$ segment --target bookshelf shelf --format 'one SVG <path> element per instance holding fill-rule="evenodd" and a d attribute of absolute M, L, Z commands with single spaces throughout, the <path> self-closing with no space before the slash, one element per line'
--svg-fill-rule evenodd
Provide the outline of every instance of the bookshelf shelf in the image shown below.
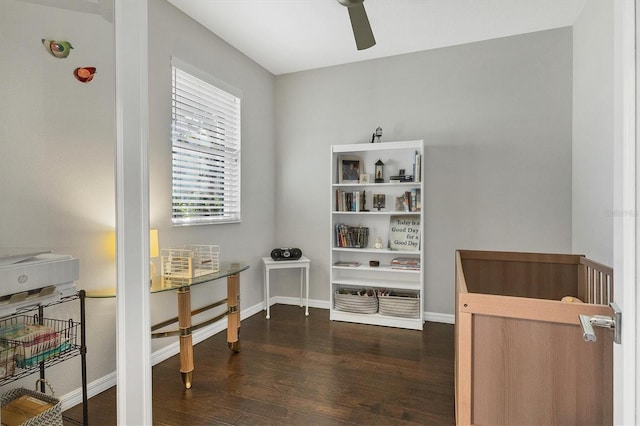
<path fill-rule="evenodd" d="M 423 170 L 424 142 L 420 140 L 414 141 L 337 145 L 331 146 L 331 176 L 330 191 L 331 201 L 330 224 L 332 234 L 330 252 L 330 320 L 422 330 L 424 321 L 423 305 L 424 297 L 424 216 L 422 204 L 424 195 Z M 355 313 L 345 310 L 345 304 L 341 304 L 342 310 L 336 308 L 335 298 L 336 293 L 357 299 L 359 293 L 383 291 L 389 292 L 394 296 L 405 297 L 415 312 L 415 303 L 419 301 L 420 313 L 407 318 L 401 311 L 397 315 L 367 314 L 358 313 L 357 300 L 353 301 Z M 340 184 L 343 158 L 359 161 L 359 174 L 369 174 L 369 183 L 348 182 Z M 384 164 L 385 183 L 372 183 L 374 164 L 380 159 Z M 412 182 L 389 182 L 388 176 L 402 176 L 401 170 L 414 177 Z M 373 203 L 374 194 L 385 200 L 379 211 Z M 358 240 L 353 242 L 352 229 L 357 230 Z M 368 266 L 371 260 L 379 261 L 379 266 Z M 382 242 L 382 248 L 376 248 L 376 238 Z"/>

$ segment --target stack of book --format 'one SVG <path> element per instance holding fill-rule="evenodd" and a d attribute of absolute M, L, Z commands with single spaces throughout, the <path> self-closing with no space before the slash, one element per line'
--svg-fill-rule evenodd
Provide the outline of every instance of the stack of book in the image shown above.
<path fill-rule="evenodd" d="M 336 211 L 357 212 L 361 211 L 363 207 L 362 204 L 363 193 L 359 191 L 351 191 L 336 190 Z"/>
<path fill-rule="evenodd" d="M 396 183 L 413 182 L 414 180 L 414 176 L 412 175 L 399 175 L 395 176 L 390 176 L 390 183 Z"/>
<path fill-rule="evenodd" d="M 354 227 L 343 224 L 335 224 L 335 237 L 336 247 L 357 248 L 363 248 L 367 247 L 368 243 L 369 228 L 365 227 Z"/>
<path fill-rule="evenodd" d="M 420 270 L 420 259 L 415 257 L 399 257 L 392 259 L 391 264 L 391 269 L 415 270 Z"/>
<path fill-rule="evenodd" d="M 414 188 L 410 191 L 405 191 L 403 197 L 404 195 L 403 207 L 405 212 L 417 212 L 421 211 L 422 203 L 421 196 L 421 192 L 420 188 Z"/>

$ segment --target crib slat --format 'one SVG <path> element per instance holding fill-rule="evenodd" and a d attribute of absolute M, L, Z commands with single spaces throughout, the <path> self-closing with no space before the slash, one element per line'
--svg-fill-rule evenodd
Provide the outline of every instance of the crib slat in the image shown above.
<path fill-rule="evenodd" d="M 586 289 L 586 303 L 604 305 L 609 305 L 613 300 L 613 269 L 604 265 L 597 263 L 585 258 L 581 258 L 580 264 L 584 271 L 582 274 L 579 274 L 579 287 Z"/>

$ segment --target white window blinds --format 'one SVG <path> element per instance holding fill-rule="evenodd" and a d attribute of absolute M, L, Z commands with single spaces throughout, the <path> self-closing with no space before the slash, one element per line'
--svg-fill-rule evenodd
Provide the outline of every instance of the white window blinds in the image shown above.
<path fill-rule="evenodd" d="M 209 224 L 214 223 L 237 222 L 241 220 L 240 163 L 241 144 L 240 131 L 240 97 L 219 88 L 195 76 L 192 68 L 172 58 L 172 221 L 174 225 Z"/>

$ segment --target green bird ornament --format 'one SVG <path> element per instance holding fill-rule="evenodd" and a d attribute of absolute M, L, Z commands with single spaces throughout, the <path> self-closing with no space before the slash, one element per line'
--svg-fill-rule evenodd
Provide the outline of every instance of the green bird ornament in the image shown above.
<path fill-rule="evenodd" d="M 57 58 L 67 58 L 70 52 L 73 47 L 70 42 L 66 41 L 57 41 L 53 40 L 41 39 L 42 42 L 46 50 L 52 55 Z"/>

